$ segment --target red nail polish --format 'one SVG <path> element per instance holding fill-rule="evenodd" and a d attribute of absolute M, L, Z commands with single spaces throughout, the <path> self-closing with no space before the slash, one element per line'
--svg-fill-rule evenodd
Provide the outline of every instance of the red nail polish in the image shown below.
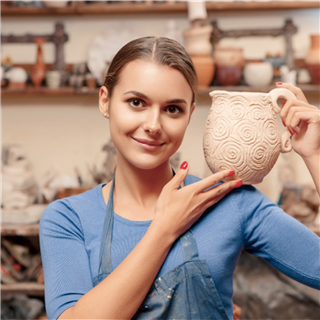
<path fill-rule="evenodd" d="M 282 120 L 283 125 L 286 127 L 286 125 L 284 121 Z"/>
<path fill-rule="evenodd" d="M 235 185 L 236 188 L 242 186 L 242 181 L 238 181 Z"/>
<path fill-rule="evenodd" d="M 282 82 L 276 82 L 277 85 L 282 85 Z"/>
<path fill-rule="evenodd" d="M 234 175 L 235 172 L 232 170 L 228 173 L 228 176 L 230 176 Z"/>
<path fill-rule="evenodd" d="M 291 135 L 293 135 L 293 133 L 288 129 Z"/>
<path fill-rule="evenodd" d="M 293 129 L 291 130 L 293 130 L 295 134 L 299 134 Z"/>
<path fill-rule="evenodd" d="M 181 164 L 180 169 L 181 169 L 185 170 L 188 166 L 188 163 L 185 161 Z"/>
<path fill-rule="evenodd" d="M 286 101 L 283 101 L 282 103 L 282 107 L 285 105 Z"/>

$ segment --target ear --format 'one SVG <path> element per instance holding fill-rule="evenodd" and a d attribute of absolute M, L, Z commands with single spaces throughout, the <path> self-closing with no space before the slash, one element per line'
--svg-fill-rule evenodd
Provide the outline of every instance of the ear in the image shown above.
<path fill-rule="evenodd" d="M 192 105 L 189 119 L 188 124 L 190 123 L 190 120 L 194 110 L 196 106 L 196 103 L 192 103 L 194 104 Z"/>
<path fill-rule="evenodd" d="M 103 85 L 100 89 L 99 96 L 99 109 L 102 115 L 107 118 L 109 119 L 109 105 L 110 103 L 108 95 L 108 89 L 104 86 Z"/>

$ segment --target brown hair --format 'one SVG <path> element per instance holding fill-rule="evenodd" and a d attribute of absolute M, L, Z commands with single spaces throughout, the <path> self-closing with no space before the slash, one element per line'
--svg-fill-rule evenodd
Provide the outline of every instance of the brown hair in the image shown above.
<path fill-rule="evenodd" d="M 109 95 L 111 98 L 114 87 L 118 83 L 121 70 L 130 62 L 137 59 L 144 59 L 174 68 L 180 71 L 190 86 L 192 91 L 192 104 L 194 103 L 197 91 L 198 83 L 197 75 L 192 61 L 185 48 L 176 41 L 165 37 L 142 37 L 134 40 L 128 43 L 120 49 L 113 59 L 109 67 L 104 84 L 107 87 Z"/>

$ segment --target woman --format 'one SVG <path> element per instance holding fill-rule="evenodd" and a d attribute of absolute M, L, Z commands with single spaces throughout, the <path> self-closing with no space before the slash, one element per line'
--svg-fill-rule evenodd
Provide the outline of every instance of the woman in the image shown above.
<path fill-rule="evenodd" d="M 241 182 L 234 179 L 224 183 L 218 182 L 235 173 L 227 170 L 212 175 L 202 180 L 188 174 L 188 164 L 184 161 L 175 175 L 168 160 L 179 148 L 194 108 L 197 85 L 196 73 L 191 60 L 184 48 L 174 41 L 164 38 L 147 37 L 132 41 L 121 49 L 112 61 L 104 85 L 100 90 L 99 107 L 102 115 L 109 119 L 111 137 L 117 150 L 117 166 L 113 181 L 99 186 L 83 194 L 57 201 L 49 205 L 43 214 L 40 225 L 40 240 L 45 279 L 46 306 L 49 319 L 129 319 L 133 318 L 164 319 L 232 319 L 232 275 L 242 249 L 261 257 L 289 276 L 310 286 L 320 289 L 319 238 L 307 228 L 285 213 L 252 186 L 241 186 Z M 301 90 L 287 84 L 277 84 L 294 92 L 298 99 L 286 102 L 280 114 L 288 129 L 296 131 L 292 138 L 293 147 L 303 158 L 319 190 L 319 109 L 308 104 Z"/>

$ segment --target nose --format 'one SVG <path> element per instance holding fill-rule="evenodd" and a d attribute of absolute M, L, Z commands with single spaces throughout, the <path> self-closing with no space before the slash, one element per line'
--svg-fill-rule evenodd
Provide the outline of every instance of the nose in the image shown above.
<path fill-rule="evenodd" d="M 146 132 L 151 135 L 157 135 L 161 134 L 162 130 L 162 128 L 160 118 L 160 112 L 158 109 L 154 108 L 149 108 L 151 109 L 147 112 L 143 127 Z"/>

